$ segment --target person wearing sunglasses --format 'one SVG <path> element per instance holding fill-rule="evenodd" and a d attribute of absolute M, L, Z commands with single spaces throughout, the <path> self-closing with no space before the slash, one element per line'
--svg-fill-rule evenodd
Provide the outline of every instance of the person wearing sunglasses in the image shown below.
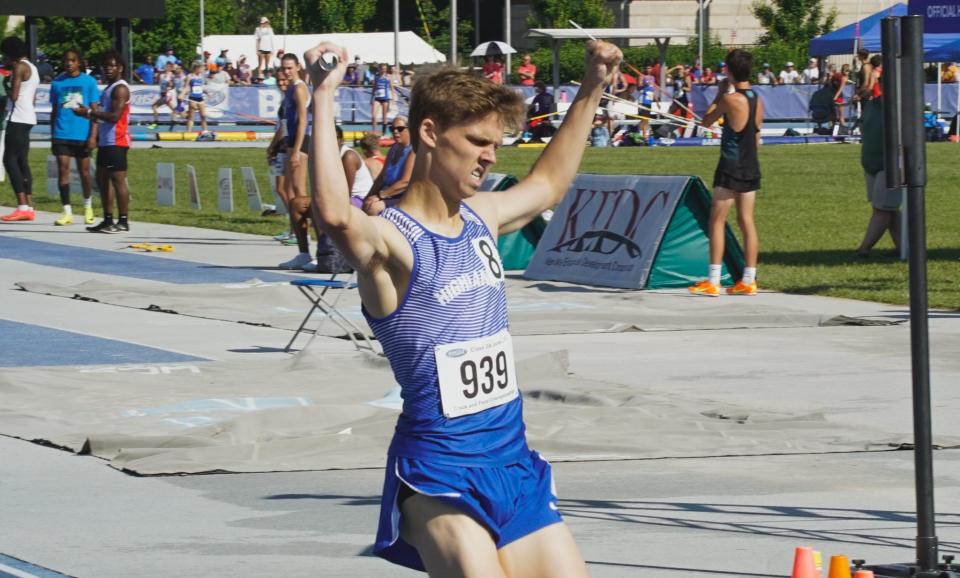
<path fill-rule="evenodd" d="M 383 168 L 363 202 L 363 210 L 369 215 L 374 216 L 378 215 L 387 207 L 396 204 L 406 189 L 412 175 L 415 159 L 415 155 L 410 144 L 410 134 L 408 128 L 408 120 L 406 116 L 399 115 L 393 119 L 391 128 L 395 142 L 388 151 Z"/>

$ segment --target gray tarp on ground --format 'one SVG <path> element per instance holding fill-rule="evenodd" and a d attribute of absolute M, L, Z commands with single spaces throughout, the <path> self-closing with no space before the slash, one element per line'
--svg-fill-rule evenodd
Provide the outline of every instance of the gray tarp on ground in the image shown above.
<path fill-rule="evenodd" d="M 725 303 L 720 311 L 711 300 L 689 295 L 684 292 L 654 292 L 601 288 L 558 282 L 535 282 L 514 278 L 508 280 L 508 305 L 512 335 L 542 335 L 603 332 L 744 328 L 809 327 L 825 324 L 838 315 L 857 316 L 882 316 L 881 307 L 876 304 L 848 301 L 819 301 L 820 309 L 799 309 L 767 303 L 762 295 L 755 299 L 740 299 Z M 291 329 L 296 329 L 307 311 L 308 303 L 293 286 L 283 283 L 265 283 L 255 280 L 245 283 L 197 285 L 92 280 L 70 286 L 21 280 L 15 284 L 23 290 L 64 297 L 92 300 L 107 304 L 170 312 L 201 317 Z M 356 291 L 344 294 L 338 308 L 360 326 L 365 328 Z M 340 333 L 334 325 L 326 323 L 321 333 L 333 335 Z"/>
<path fill-rule="evenodd" d="M 719 301 L 677 293 L 609 290 L 559 283 L 534 283 L 513 278 L 507 283 L 512 332 L 517 336 L 518 366 L 530 444 L 555 460 L 645 459 L 662 457 L 875 450 L 910 441 L 909 389 L 864 397 L 874 372 L 907 372 L 901 354 L 882 351 L 879 331 L 907 331 L 898 327 L 858 328 L 822 327 L 843 314 L 848 322 L 896 320 L 903 312 L 878 304 L 792 296 L 787 306 L 774 295 Z M 370 354 L 345 353 L 324 336 L 290 359 L 110 367 L 6 368 L 0 377 L 0 433 L 99 456 L 118 468 L 146 475 L 224 471 L 242 472 L 381 467 L 399 409 L 397 397 L 384 399 L 395 385 L 386 360 Z M 65 286 L 24 281 L 18 284 L 24 290 L 144 309 L 149 307 L 222 320 L 295 328 L 305 312 L 306 301 L 289 285 L 257 283 L 175 286 L 166 283 L 94 280 Z M 658 341 L 642 340 L 620 357 L 608 355 L 623 341 L 615 332 L 730 328 L 810 327 L 783 344 L 784 371 L 769 389 L 751 391 L 734 386 L 741 370 L 711 370 L 710 338 L 731 338 L 738 331 L 690 332 L 689 356 L 679 363 L 674 351 L 656 351 Z M 848 375 L 821 375 L 809 361 L 838 351 L 858 359 Z M 577 364 L 568 363 L 566 345 L 583 331 L 599 334 L 577 346 Z M 342 302 L 346 313 L 361 322 L 355 291 Z M 801 396 L 787 410 L 783 396 Z M 940 445 L 956 445 L 956 438 L 939 437 Z M 749 332 L 750 339 L 762 338 L 765 333 Z M 261 347 L 281 347 L 283 343 L 261 343 Z"/>
<path fill-rule="evenodd" d="M 0 433 L 101 457 L 117 468 L 145 475 L 225 471 L 244 472 L 381 467 L 397 415 L 396 405 L 381 408 L 368 402 L 381 400 L 394 384 L 385 360 L 368 354 L 332 355 L 312 348 L 287 361 L 247 363 L 216 362 L 172 365 L 7 369 L 0 377 Z M 733 403 L 647 385 L 639 378 L 628 384 L 593 379 L 569 372 L 564 350 L 519 359 L 518 370 L 525 397 L 525 412 L 530 444 L 554 460 L 588 460 L 872 450 L 886 449 L 909 439 L 889 424 L 851 427 L 818 411 L 772 411 L 769 395 L 752 403 Z"/>

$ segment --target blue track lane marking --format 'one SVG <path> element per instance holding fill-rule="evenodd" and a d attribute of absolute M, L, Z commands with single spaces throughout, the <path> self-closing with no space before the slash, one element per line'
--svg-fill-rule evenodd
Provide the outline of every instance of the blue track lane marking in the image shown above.
<path fill-rule="evenodd" d="M 67 575 L 34 565 L 19 559 L 0 554 L 0 578 L 69 578 Z"/>
<path fill-rule="evenodd" d="M 289 282 L 299 277 L 255 269 L 236 268 L 164 258 L 156 258 L 134 253 L 97 249 L 26 239 L 0 234 L 0 258 L 24 261 L 34 264 L 95 273 L 105 274 L 179 284 L 226 283 L 240 283 L 256 278 L 266 282 Z"/>
<path fill-rule="evenodd" d="M 210 361 L 207 359 L 141 345 L 46 327 L 0 319 L 0 367 L 130 364 Z"/>

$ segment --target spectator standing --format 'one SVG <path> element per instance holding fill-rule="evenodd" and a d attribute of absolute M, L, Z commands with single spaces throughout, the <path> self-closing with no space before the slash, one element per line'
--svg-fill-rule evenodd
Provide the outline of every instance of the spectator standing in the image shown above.
<path fill-rule="evenodd" d="M 833 92 L 833 100 L 836 112 L 836 120 L 842 128 L 846 126 L 845 117 L 845 112 L 846 104 L 843 93 L 847 82 L 847 76 L 833 67 L 833 71 L 829 76 L 829 80 L 830 88 Z"/>
<path fill-rule="evenodd" d="M 36 64 L 40 81 L 42 83 L 49 83 L 56 75 L 53 67 L 50 63 L 43 51 L 37 50 L 37 62 Z"/>
<path fill-rule="evenodd" d="M 873 98 L 873 85 L 866 81 L 858 87 L 855 97 L 862 99 L 861 118 L 861 165 L 863 169 L 866 188 L 866 197 L 872 208 L 871 216 L 863 239 L 855 254 L 856 258 L 866 258 L 874 245 L 889 231 L 895 248 L 899 248 L 900 234 L 900 217 L 899 212 L 902 201 L 902 188 L 898 187 L 891 189 L 887 188 L 884 167 L 884 128 L 881 98 Z M 861 76 L 870 80 L 875 76 L 872 65 L 858 52 L 858 58 L 862 61 Z"/>
<path fill-rule="evenodd" d="M 373 86 L 377 76 L 378 72 L 378 67 L 375 63 L 371 63 L 364 71 L 363 76 L 363 86 Z"/>
<path fill-rule="evenodd" d="M 672 87 L 673 91 L 672 96 L 673 102 L 669 110 L 670 114 L 687 118 L 689 106 L 688 94 L 692 88 L 692 80 L 689 74 L 686 66 L 681 64 L 670 70 L 675 73 L 672 82 Z"/>
<path fill-rule="evenodd" d="M 520 86 L 534 86 L 537 67 L 532 62 L 531 54 L 524 54 L 522 58 L 522 63 L 518 66 L 517 70 Z"/>
<path fill-rule="evenodd" d="M 863 102 L 872 100 L 873 96 L 873 89 L 876 78 L 873 65 L 870 62 L 868 49 L 860 48 L 856 56 L 861 65 L 857 77 L 856 86 L 853 98 L 853 102 Z"/>
<path fill-rule="evenodd" d="M 257 77 L 262 77 L 265 70 L 270 67 L 274 48 L 274 34 L 268 18 L 261 17 L 259 26 L 255 29 L 256 50 L 258 61 L 256 71 Z"/>
<path fill-rule="evenodd" d="M 50 85 L 51 125 L 51 152 L 56 158 L 58 170 L 58 185 L 63 213 L 53 224 L 60 226 L 73 224 L 73 215 L 70 197 L 70 160 L 74 159 L 81 183 L 84 202 L 84 222 L 89 225 L 95 222 L 92 204 L 92 181 L 90 173 L 90 155 L 96 144 L 96 131 L 89 119 L 76 115 L 75 110 L 82 105 L 88 107 L 99 100 L 99 93 L 96 82 L 93 78 L 80 70 L 82 58 L 79 50 L 71 48 L 64 51 L 62 60 L 64 71 Z"/>
<path fill-rule="evenodd" d="M 758 73 L 757 78 L 757 85 L 772 85 L 777 83 L 777 80 L 770 68 L 770 63 L 763 63 L 761 72 Z"/>
<path fill-rule="evenodd" d="M 347 86 L 356 86 L 362 83 L 360 74 L 355 63 L 352 63 L 348 65 L 342 81 L 342 85 Z"/>
<path fill-rule="evenodd" d="M 718 82 L 715 74 L 710 67 L 706 67 L 703 72 L 700 79 L 700 83 L 704 85 L 714 85 Z"/>
<path fill-rule="evenodd" d="M 819 72 L 818 62 L 816 58 L 810 58 L 807 66 L 802 73 L 800 82 L 803 84 L 817 84 L 820 76 Z"/>
<path fill-rule="evenodd" d="M 156 70 L 154 66 L 154 61 L 152 56 L 148 55 L 146 57 L 146 62 L 135 69 L 132 74 L 134 81 L 143 84 L 151 85 L 154 84 Z"/>
<path fill-rule="evenodd" d="M 591 147 L 604 148 L 609 146 L 610 137 L 610 133 L 606 125 L 610 122 L 609 119 L 605 119 L 606 115 L 596 115 L 594 119 L 592 128 L 589 136 Z"/>
<path fill-rule="evenodd" d="M 793 61 L 787 61 L 785 65 L 785 69 L 779 73 L 779 84 L 795 84 L 799 82 L 800 77 L 799 73 L 795 70 Z"/>
<path fill-rule="evenodd" d="M 16 221 L 34 221 L 35 214 L 32 204 L 32 176 L 29 165 L 29 135 L 37 120 L 34 104 L 39 78 L 36 66 L 26 58 L 28 52 L 26 43 L 18 37 L 9 37 L 0 42 L 0 51 L 3 55 L 5 67 L 11 71 L 11 83 L 9 93 L 8 112 L 4 141 L 3 164 L 16 197 L 17 205 L 14 211 L 0 218 L 3 222 Z"/>
<path fill-rule="evenodd" d="M 718 67 L 715 74 L 716 74 L 717 83 L 719 83 L 725 79 L 729 78 L 729 71 L 727 65 L 723 60 L 718 63 Z"/>
<path fill-rule="evenodd" d="M 236 67 L 235 84 L 241 86 L 250 86 L 251 84 L 252 76 L 250 66 L 246 61 L 246 55 L 241 55 L 238 60 L 238 63 Z"/>
<path fill-rule="evenodd" d="M 164 52 L 155 59 L 155 69 L 162 72 L 165 68 L 167 62 L 172 62 L 175 64 L 179 63 L 178 59 L 175 55 L 172 46 L 168 45 L 164 47 Z"/>
<path fill-rule="evenodd" d="M 282 65 L 282 58 L 285 53 L 284 49 L 280 48 L 276 50 L 276 55 L 271 59 L 269 64 L 269 68 L 274 70 L 278 79 L 283 78 L 284 74 L 280 72 Z"/>
<path fill-rule="evenodd" d="M 485 56 L 485 64 L 483 65 L 482 72 L 485 78 L 498 85 L 503 85 L 503 64 L 498 60 L 496 56 L 490 55 Z"/>
<path fill-rule="evenodd" d="M 216 57 L 214 61 L 217 66 L 221 69 L 225 68 L 227 64 L 232 64 L 232 62 L 229 58 L 228 53 L 229 49 L 221 49 L 220 54 Z"/>
<path fill-rule="evenodd" d="M 401 83 L 403 87 L 412 87 L 413 83 L 413 76 L 415 75 L 415 71 L 411 67 L 407 67 L 402 69 L 401 74 Z"/>

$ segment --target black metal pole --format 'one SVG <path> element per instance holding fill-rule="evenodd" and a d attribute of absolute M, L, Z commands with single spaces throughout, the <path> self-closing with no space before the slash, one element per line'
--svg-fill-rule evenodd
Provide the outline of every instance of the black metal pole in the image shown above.
<path fill-rule="evenodd" d="M 883 73 L 881 77 L 883 94 L 884 160 L 884 169 L 887 188 L 900 188 L 904 185 L 901 162 L 900 99 L 900 73 L 899 66 L 900 52 L 899 19 L 895 17 L 881 19 L 881 40 Z"/>
<path fill-rule="evenodd" d="M 901 72 L 902 118 L 902 136 L 904 156 L 904 174 L 907 186 L 909 257 L 911 356 L 912 367 L 916 497 L 918 534 L 916 539 L 917 563 L 923 571 L 937 571 L 938 541 L 935 530 L 933 483 L 931 408 L 929 376 L 929 357 L 927 263 L 925 232 L 925 204 L 924 199 L 926 179 L 925 140 L 922 113 L 924 104 L 923 37 L 923 20 L 921 16 L 906 16 L 901 18 L 901 44 L 902 66 Z"/>

